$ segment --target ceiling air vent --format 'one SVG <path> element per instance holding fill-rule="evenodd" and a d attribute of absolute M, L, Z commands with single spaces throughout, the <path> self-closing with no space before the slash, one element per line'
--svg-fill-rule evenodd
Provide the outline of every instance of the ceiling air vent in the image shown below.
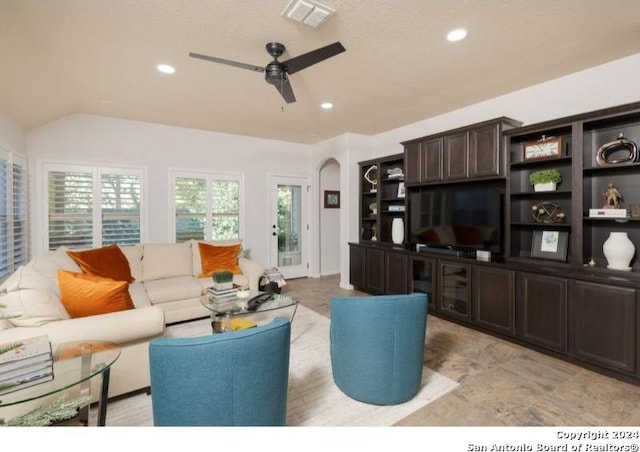
<path fill-rule="evenodd" d="M 326 6 L 311 0 L 291 0 L 281 15 L 296 21 L 303 23 L 312 27 L 317 28 L 329 18 L 336 11 Z"/>

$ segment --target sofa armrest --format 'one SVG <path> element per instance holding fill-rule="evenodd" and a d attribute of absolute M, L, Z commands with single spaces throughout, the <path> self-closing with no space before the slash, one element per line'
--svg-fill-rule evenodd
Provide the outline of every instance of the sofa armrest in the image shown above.
<path fill-rule="evenodd" d="M 50 341 L 55 344 L 63 342 L 76 341 L 99 340 L 110 341 L 119 344 L 148 339 L 162 334 L 164 330 L 164 314 L 161 308 L 153 306 L 71 319 L 53 321 L 38 327 L 17 327 L 4 330 L 0 333 L 1 342 L 6 342 L 31 337 L 42 334 L 48 335 Z"/>
<path fill-rule="evenodd" d="M 262 265 L 258 263 L 247 258 L 239 258 L 238 265 L 242 271 L 242 272 L 249 280 L 249 289 L 252 291 L 259 291 L 259 282 L 264 273 L 265 269 Z"/>

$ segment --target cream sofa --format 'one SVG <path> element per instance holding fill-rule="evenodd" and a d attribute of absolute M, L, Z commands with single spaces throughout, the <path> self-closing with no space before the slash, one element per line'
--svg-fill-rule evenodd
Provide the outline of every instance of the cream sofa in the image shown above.
<path fill-rule="evenodd" d="M 35 258 L 19 269 L 0 286 L 8 292 L 0 298 L 0 303 L 6 305 L 5 314 L 19 314 L 19 317 L 8 320 L 0 320 L 0 344 L 18 339 L 47 334 L 52 344 L 81 340 L 103 340 L 115 342 L 121 346 L 122 353 L 112 368 L 109 396 L 112 397 L 149 387 L 148 343 L 151 338 L 162 335 L 166 324 L 206 317 L 210 314 L 200 303 L 199 298 L 205 289 L 211 285 L 211 278 L 197 278 L 201 271 L 200 255 L 197 242 L 191 241 L 179 244 L 143 244 L 120 247 L 126 257 L 135 281 L 128 286 L 135 309 L 71 319 L 61 303 L 57 277 L 58 269 L 81 273 L 81 269 L 67 254 L 68 249 L 63 247 Z M 238 264 L 243 274 L 234 276 L 234 283 L 256 290 L 264 270 L 261 265 L 244 257 L 239 257 Z"/>

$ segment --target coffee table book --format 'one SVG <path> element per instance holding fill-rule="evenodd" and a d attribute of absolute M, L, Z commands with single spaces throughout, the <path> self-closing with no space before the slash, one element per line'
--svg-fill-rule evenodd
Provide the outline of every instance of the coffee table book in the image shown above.
<path fill-rule="evenodd" d="M 591 208 L 593 209 L 589 209 L 589 218 L 595 218 L 599 217 L 602 218 L 627 218 L 627 209 L 595 209 Z"/>
<path fill-rule="evenodd" d="M 43 335 L 18 341 L 15 347 L 12 347 L 13 343 L 4 344 L 0 345 L 0 350 L 9 348 L 9 350 L 0 354 L 0 373 L 6 372 L 37 363 L 43 363 L 52 359 L 51 345 L 47 335 Z"/>

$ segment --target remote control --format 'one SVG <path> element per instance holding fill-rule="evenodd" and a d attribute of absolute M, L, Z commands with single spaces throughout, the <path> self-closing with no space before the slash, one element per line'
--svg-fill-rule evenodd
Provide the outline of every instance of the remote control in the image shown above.
<path fill-rule="evenodd" d="M 264 293 L 256 296 L 255 296 L 248 301 L 247 305 L 247 309 L 250 311 L 254 311 L 262 304 L 273 298 L 273 294 L 269 293 Z"/>

